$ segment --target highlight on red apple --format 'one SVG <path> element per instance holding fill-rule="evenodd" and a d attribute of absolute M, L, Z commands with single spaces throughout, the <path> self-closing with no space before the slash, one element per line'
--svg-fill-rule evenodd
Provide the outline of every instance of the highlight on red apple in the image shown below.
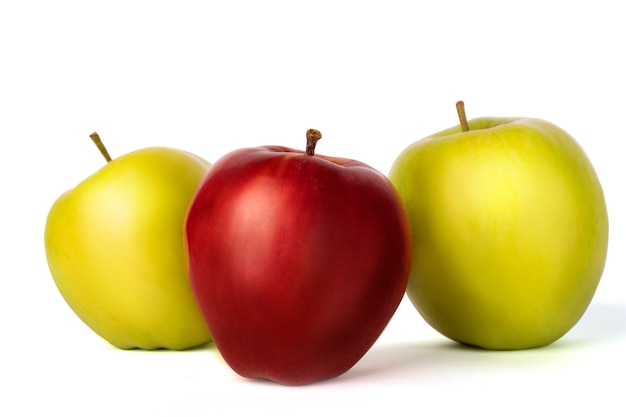
<path fill-rule="evenodd" d="M 279 146 L 264 146 L 234 150 L 221 158 L 212 166 L 201 183 L 188 211 L 185 227 L 189 274 L 193 290 L 217 347 L 228 365 L 239 374 L 246 377 L 267 379 L 286 385 L 302 385 L 337 376 L 347 371 L 365 354 L 378 338 L 396 310 L 405 292 L 411 263 L 411 238 L 407 212 L 396 190 L 386 176 L 364 163 L 349 159 L 315 154 L 315 146 L 321 135 L 319 131 L 311 129 L 307 131 L 306 152 Z"/>

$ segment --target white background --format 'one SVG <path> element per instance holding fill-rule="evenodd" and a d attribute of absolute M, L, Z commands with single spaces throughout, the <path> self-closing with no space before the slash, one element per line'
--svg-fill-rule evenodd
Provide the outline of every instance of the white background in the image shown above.
<path fill-rule="evenodd" d="M 0 224 L 0 381 L 2 385 L 0 415 L 162 415 L 230 415 L 243 409 L 255 414 L 292 415 L 401 411 L 427 416 L 453 413 L 496 415 L 591 413 L 595 415 L 624 415 L 623 387 L 626 368 L 626 300 L 624 164 L 626 73 L 626 28 L 622 3 L 606 1 L 338 1 L 149 1 L 4 1 L 0 4 L 0 162 L 2 193 Z M 292 388 L 240 378 L 226 366 L 213 346 L 186 352 L 119 351 L 97 337 L 70 311 L 56 289 L 47 269 L 43 244 L 45 217 L 55 198 L 105 163 L 87 136 L 97 129 L 114 157 L 145 146 L 160 145 L 180 147 L 214 161 L 233 148 L 270 144 L 303 147 L 305 130 L 313 126 L 324 133 L 317 152 L 363 160 L 386 174 L 398 153 L 411 142 L 457 123 L 454 102 L 465 100 L 469 116 L 527 116 L 547 119 L 567 130 L 582 144 L 595 166 L 604 187 L 610 218 L 610 248 L 604 275 L 590 308 L 576 327 L 557 343 L 545 348 L 515 352 L 490 352 L 460 347 L 431 330 L 406 299 L 377 343 L 351 371 L 336 379 L 304 387 Z"/>

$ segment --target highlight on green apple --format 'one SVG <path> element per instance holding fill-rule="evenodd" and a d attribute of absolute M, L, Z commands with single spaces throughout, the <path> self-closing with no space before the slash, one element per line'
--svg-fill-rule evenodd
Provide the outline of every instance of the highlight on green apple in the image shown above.
<path fill-rule="evenodd" d="M 137 150 L 112 160 L 96 132 L 91 137 L 107 161 L 106 165 L 58 198 L 52 206 L 47 217 L 44 236 L 45 250 L 50 271 L 58 290 L 69 306 L 93 331 L 112 344 L 123 349 L 186 349 L 209 342 L 211 337 L 193 296 L 188 279 L 184 257 L 183 224 L 187 208 L 197 187 L 211 164 L 190 152 L 164 147 L 154 147 Z"/>
<path fill-rule="evenodd" d="M 413 263 L 407 293 L 414 306 L 428 323 L 442 334 L 460 343 L 498 350 L 520 349 L 548 345 L 565 335 L 583 315 L 591 301 L 603 272 L 607 253 L 609 229 L 607 210 L 602 187 L 590 160 L 580 145 L 565 131 L 549 122 L 534 118 L 508 118 L 484 117 L 467 121 L 463 103 L 458 102 L 460 124 L 417 141 L 409 146 L 397 157 L 389 173 L 409 212 L 413 242 Z"/>

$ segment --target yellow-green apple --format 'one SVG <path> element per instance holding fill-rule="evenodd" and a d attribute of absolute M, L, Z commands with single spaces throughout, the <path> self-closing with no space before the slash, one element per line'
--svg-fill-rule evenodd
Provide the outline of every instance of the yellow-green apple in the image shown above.
<path fill-rule="evenodd" d="M 137 348 L 146 349 L 164 348 L 180 350 L 210 342 L 210 335 L 194 298 L 187 276 L 184 258 L 183 227 L 186 211 L 196 188 L 210 166 L 208 162 L 193 154 L 172 148 L 155 147 L 138 150 L 111 160 L 95 132 L 92 137 L 107 159 L 107 164 L 75 187 L 61 195 L 50 209 L 45 226 L 45 250 L 50 271 L 58 289 L 70 307 L 92 330 L 112 344 L 123 349 Z"/>
<path fill-rule="evenodd" d="M 366 164 L 353 160 L 313 154 L 315 143 L 321 136 L 318 130 L 308 130 L 306 152 L 278 146 L 268 146 L 235 150 L 218 160 L 204 178 L 189 208 L 185 228 L 191 284 L 216 345 L 225 360 L 235 372 L 245 377 L 268 379 L 286 385 L 302 385 L 333 377 L 348 371 L 373 345 L 396 310 L 406 290 L 411 258 L 410 230 L 406 211 L 396 191 L 386 176 Z"/>
<path fill-rule="evenodd" d="M 467 122 L 460 102 L 461 124 L 413 143 L 400 154 L 392 166 L 389 177 L 400 193 L 409 213 L 413 240 L 413 262 L 407 292 L 414 306 L 430 325 L 444 335 L 456 341 L 489 349 L 508 350 L 543 346 L 558 340 L 571 329 L 584 313 L 592 299 L 604 269 L 608 242 L 608 218 L 602 187 L 589 159 L 579 144 L 562 129 L 546 121 L 532 118 L 480 118 Z"/>

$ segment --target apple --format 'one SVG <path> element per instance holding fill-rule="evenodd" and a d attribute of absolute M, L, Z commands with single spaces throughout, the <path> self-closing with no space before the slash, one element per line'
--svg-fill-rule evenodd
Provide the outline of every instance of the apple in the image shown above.
<path fill-rule="evenodd" d="M 337 376 L 347 371 L 370 349 L 390 320 L 405 293 L 411 261 L 410 230 L 407 213 L 396 191 L 386 176 L 366 164 L 353 160 L 314 154 L 315 143 L 322 136 L 318 130 L 307 130 L 307 152 L 279 146 L 266 146 L 233 150 L 216 162 L 201 183 L 188 211 L 185 229 L 188 252 L 188 265 L 191 284 L 216 346 L 229 366 L 241 376 L 269 380 L 286 385 L 302 385 Z"/>
<path fill-rule="evenodd" d="M 589 159 L 579 144 L 562 129 L 546 121 L 533 118 L 478 118 L 467 122 L 462 102 L 458 102 L 461 124 L 417 141 L 407 147 L 393 163 L 389 176 L 402 198 L 409 213 L 413 242 L 413 263 L 407 293 L 414 306 L 431 326 L 445 336 L 461 343 L 496 350 L 510 350 L 544 346 L 556 341 L 569 331 L 582 316 L 591 301 L 603 272 L 608 247 L 608 217 L 602 187 Z"/>
<path fill-rule="evenodd" d="M 211 340 L 207 327 L 196 303 L 187 276 L 184 258 L 183 227 L 186 212 L 196 188 L 211 164 L 195 155 L 181 150 L 159 147 L 141 149 L 112 160 L 95 132 L 91 136 L 107 160 L 107 164 L 75 187 L 61 195 L 51 207 L 45 225 L 45 250 L 50 272 L 59 291 L 72 310 L 96 333 L 113 345 L 123 349 L 137 348 L 146 349 L 162 348 L 180 350 L 204 344 Z"/>

